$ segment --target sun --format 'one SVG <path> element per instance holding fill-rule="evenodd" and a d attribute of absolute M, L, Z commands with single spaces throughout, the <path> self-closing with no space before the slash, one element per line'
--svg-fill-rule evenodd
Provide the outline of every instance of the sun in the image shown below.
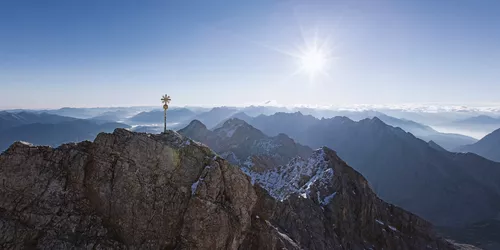
<path fill-rule="evenodd" d="M 296 68 L 284 81 L 291 79 L 298 75 L 305 75 L 309 76 L 309 84 L 318 83 L 331 80 L 334 69 L 339 63 L 338 46 L 331 35 L 323 36 L 318 35 L 318 31 L 314 32 L 314 34 L 303 34 L 303 30 L 301 28 L 301 43 L 292 45 L 292 49 L 286 49 L 278 48 L 264 44 L 257 44 L 263 47 L 287 56 L 292 59 Z"/>
<path fill-rule="evenodd" d="M 335 63 L 336 59 L 337 58 L 333 56 L 333 52 L 328 44 L 328 39 L 324 40 L 321 40 L 315 37 L 314 39 L 305 39 L 305 43 L 298 51 L 295 57 L 298 59 L 299 67 L 297 73 L 301 72 L 309 75 L 310 81 L 317 80 L 317 76 L 321 75 L 323 76 L 330 77 L 329 71 L 330 71 L 331 64 Z"/>
<path fill-rule="evenodd" d="M 302 53 L 304 54 L 300 56 L 301 68 L 301 69 L 312 76 L 324 71 L 326 67 L 327 61 L 327 57 L 326 53 L 325 53 L 318 48 L 312 48 Z"/>

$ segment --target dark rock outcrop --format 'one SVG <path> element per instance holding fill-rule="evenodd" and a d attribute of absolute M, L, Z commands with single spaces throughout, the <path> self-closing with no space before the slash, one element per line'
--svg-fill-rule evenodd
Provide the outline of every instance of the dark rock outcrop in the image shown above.
<path fill-rule="evenodd" d="M 239 169 L 213 153 L 209 148 L 171 131 L 166 134 L 158 135 L 134 133 L 119 128 L 112 134 L 100 134 L 95 141 L 63 145 L 57 148 L 37 147 L 17 142 L 0 156 L 0 249 L 302 249 L 454 249 L 459 247 L 435 236 L 429 223 L 401 209 L 383 202 L 374 195 L 364 178 L 338 158 L 334 152 L 325 148 L 314 154 L 323 164 L 316 174 L 304 177 L 307 182 L 306 196 L 301 191 L 289 193 L 283 200 L 277 200 L 257 185 L 252 185 L 251 179 Z M 315 177 L 320 171 L 329 173 L 329 177 L 320 179 Z"/>

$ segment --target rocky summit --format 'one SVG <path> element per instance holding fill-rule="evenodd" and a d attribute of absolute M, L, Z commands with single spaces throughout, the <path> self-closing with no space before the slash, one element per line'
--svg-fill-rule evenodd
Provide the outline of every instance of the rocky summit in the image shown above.
<path fill-rule="evenodd" d="M 254 170 L 249 166 L 246 174 L 238 167 L 230 164 L 207 147 L 172 131 L 159 135 L 136 133 L 117 128 L 112 134 L 102 133 L 94 141 L 63 145 L 57 148 L 37 146 L 17 142 L 0 155 L 0 249 L 455 249 L 468 247 L 451 243 L 435 235 L 430 224 L 416 216 L 377 198 L 364 178 L 339 158 L 334 151 L 324 148 L 314 151 L 309 158 L 296 158 L 290 163 L 274 169 Z"/>

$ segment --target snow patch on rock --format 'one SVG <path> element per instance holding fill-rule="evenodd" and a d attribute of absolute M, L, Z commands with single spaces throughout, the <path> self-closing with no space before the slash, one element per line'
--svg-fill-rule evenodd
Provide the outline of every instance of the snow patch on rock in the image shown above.
<path fill-rule="evenodd" d="M 328 205 L 335 196 L 336 194 L 336 192 L 335 192 L 331 194 L 325 197 L 324 198 L 322 202 L 321 200 L 321 204 L 324 205 Z"/>
<path fill-rule="evenodd" d="M 194 195 L 198 186 L 200 180 L 203 180 L 201 179 L 199 180 L 198 180 L 191 185 L 191 194 Z"/>
<path fill-rule="evenodd" d="M 246 161 L 242 163 L 243 166 L 248 169 L 254 166 L 255 165 L 252 160 L 251 157 L 249 157 L 245 160 Z"/>
<path fill-rule="evenodd" d="M 273 140 L 269 139 L 265 139 L 261 140 L 255 141 L 253 147 L 259 150 L 260 152 L 264 154 L 269 154 L 275 149 L 281 146 L 282 145 L 273 142 Z"/>
<path fill-rule="evenodd" d="M 198 180 L 191 185 L 191 193 L 193 196 L 196 192 L 197 188 L 199 184 L 199 183 L 204 181 L 204 178 L 202 177 L 200 177 Z M 207 164 L 204 168 L 201 176 L 205 176 L 204 173 L 206 173 L 206 171 L 210 169 L 213 166 L 208 165 Z"/>
<path fill-rule="evenodd" d="M 281 166 L 261 172 L 252 171 L 252 166 L 251 161 L 241 167 L 245 173 L 251 177 L 253 183 L 257 183 L 269 192 L 270 195 L 279 200 L 284 200 L 291 194 L 296 193 L 300 196 L 306 198 L 311 198 L 310 191 L 312 186 L 323 187 L 326 189 L 333 181 L 334 173 L 333 169 L 329 168 L 329 164 L 325 159 L 325 153 L 323 148 L 315 151 L 311 157 L 307 159 L 296 157 L 285 166 Z M 317 192 L 318 202 L 328 204 L 334 197 L 336 193 L 330 193 L 321 199 L 320 192 Z"/>
<path fill-rule="evenodd" d="M 18 141 L 20 144 L 28 146 L 34 146 L 34 144 L 24 141 Z"/>

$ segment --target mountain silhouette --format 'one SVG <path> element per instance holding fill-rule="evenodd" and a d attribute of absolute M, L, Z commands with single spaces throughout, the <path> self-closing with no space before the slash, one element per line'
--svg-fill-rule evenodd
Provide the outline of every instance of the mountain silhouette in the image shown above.
<path fill-rule="evenodd" d="M 456 149 L 456 151 L 465 152 L 470 152 L 475 153 L 493 161 L 500 162 L 500 129 L 498 129 L 493 132 L 487 135 L 483 138 L 477 142 L 473 144 L 460 147 Z"/>

